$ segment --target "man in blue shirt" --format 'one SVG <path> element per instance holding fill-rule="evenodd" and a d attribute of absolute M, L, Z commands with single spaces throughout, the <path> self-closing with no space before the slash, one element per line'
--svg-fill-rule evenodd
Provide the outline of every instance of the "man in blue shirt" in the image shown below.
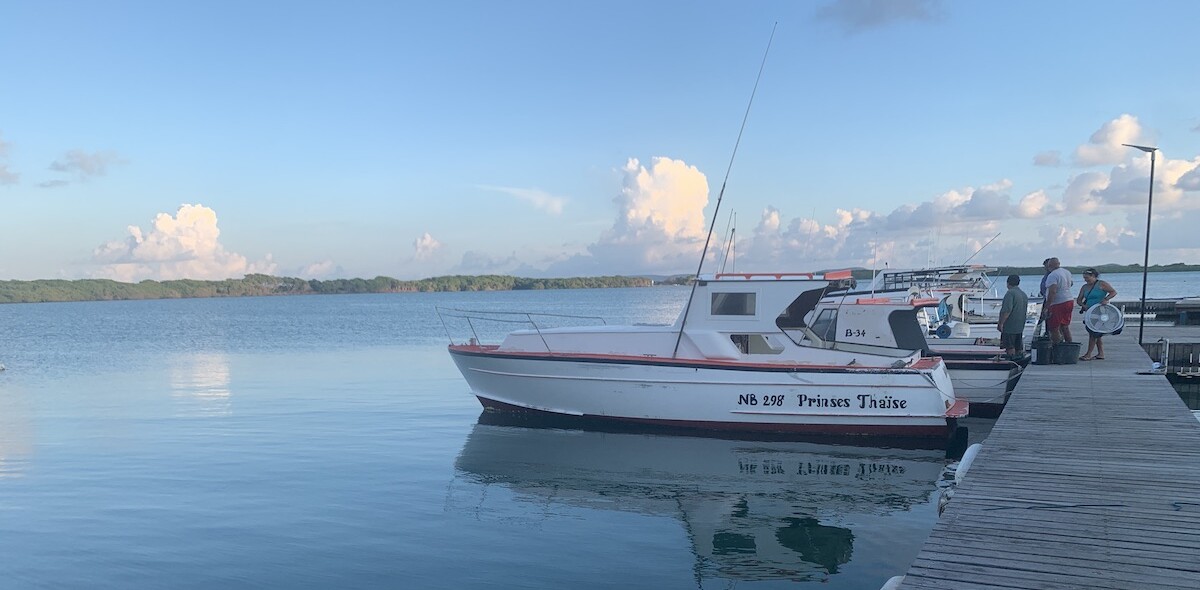
<path fill-rule="evenodd" d="M 1044 298 L 1046 294 L 1047 286 L 1047 280 L 1052 269 L 1049 266 L 1051 258 L 1048 258 L 1043 261 L 1042 265 L 1044 270 L 1044 273 L 1040 283 L 1039 295 Z"/>

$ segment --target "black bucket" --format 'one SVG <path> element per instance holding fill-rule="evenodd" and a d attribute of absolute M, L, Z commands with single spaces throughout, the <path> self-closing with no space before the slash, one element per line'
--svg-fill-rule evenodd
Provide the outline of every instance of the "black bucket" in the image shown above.
<path fill-rule="evenodd" d="M 1052 362 L 1055 364 L 1077 364 L 1080 351 L 1080 343 L 1076 342 L 1061 342 L 1053 345 Z"/>
<path fill-rule="evenodd" d="M 1047 365 L 1052 363 L 1052 344 L 1049 337 L 1035 337 L 1032 343 L 1031 349 L 1032 359 L 1032 363 L 1038 365 Z"/>

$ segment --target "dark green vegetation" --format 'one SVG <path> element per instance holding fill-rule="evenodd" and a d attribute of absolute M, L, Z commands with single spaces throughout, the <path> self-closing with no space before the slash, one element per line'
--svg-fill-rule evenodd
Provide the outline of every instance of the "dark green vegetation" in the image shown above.
<path fill-rule="evenodd" d="M 409 292 L 513 290 L 523 290 L 650 286 L 654 282 L 646 278 L 613 276 L 552 279 L 536 279 L 497 275 L 436 277 L 412 281 L 405 281 L 382 276 L 371 279 L 336 279 L 323 281 L 255 274 L 250 274 L 241 279 L 214 281 L 189 280 L 157 281 L 147 280 L 134 284 L 102 279 L 11 281 L 0 281 L 0 303 L 15 303 L 215 297 L 321 294 L 384 293 Z"/>
<path fill-rule="evenodd" d="M 350 279 L 312 280 L 250 273 L 243 278 L 218 281 L 189 280 L 157 281 L 147 280 L 134 284 L 102 279 L 11 281 L 0 281 L 0 303 L 17 303 L 185 298 L 320 294 L 525 290 L 625 287 L 644 287 L 656 284 L 671 285 L 689 285 L 692 275 L 678 275 L 659 278 L 615 276 L 539 279 L 497 275 L 454 275 L 407 281 L 381 276 L 371 279 Z M 1104 264 L 1095 267 L 1101 274 L 1141 272 L 1141 265 Z M 1009 274 L 1034 275 L 1043 273 L 1042 267 L 1002 267 L 992 274 L 1003 277 Z M 1200 265 L 1175 264 L 1150 266 L 1149 272 L 1200 271 Z M 852 269 L 853 276 L 860 280 L 871 279 L 874 271 L 867 269 Z M 1078 274 L 1087 266 L 1068 266 L 1069 271 Z"/>

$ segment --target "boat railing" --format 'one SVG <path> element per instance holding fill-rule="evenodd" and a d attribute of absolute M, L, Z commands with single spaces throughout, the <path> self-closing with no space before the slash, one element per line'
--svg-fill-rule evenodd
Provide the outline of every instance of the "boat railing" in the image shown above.
<path fill-rule="evenodd" d="M 598 321 L 602 325 L 608 325 L 603 317 L 567 314 L 515 311 L 475 310 L 439 307 L 435 308 L 451 344 L 456 344 L 447 318 L 463 320 L 471 334 L 470 343 L 479 343 L 483 341 L 480 335 L 481 327 L 476 324 L 515 324 L 527 326 L 536 331 L 549 352 L 550 348 L 541 330 L 584 321 Z"/>

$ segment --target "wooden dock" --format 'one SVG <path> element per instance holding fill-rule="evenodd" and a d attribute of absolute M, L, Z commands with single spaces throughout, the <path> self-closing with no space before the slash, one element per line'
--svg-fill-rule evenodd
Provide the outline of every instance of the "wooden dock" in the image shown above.
<path fill-rule="evenodd" d="M 1106 359 L 1069 365 L 1030 365 L 905 578 L 900 589 L 974 589 L 991 588 L 1200 589 L 1200 425 L 1163 375 L 1137 375 L 1152 363 L 1127 327 L 1122 335 L 1105 337 Z M 1087 334 L 1077 322 L 1072 333 L 1086 345 Z"/>

